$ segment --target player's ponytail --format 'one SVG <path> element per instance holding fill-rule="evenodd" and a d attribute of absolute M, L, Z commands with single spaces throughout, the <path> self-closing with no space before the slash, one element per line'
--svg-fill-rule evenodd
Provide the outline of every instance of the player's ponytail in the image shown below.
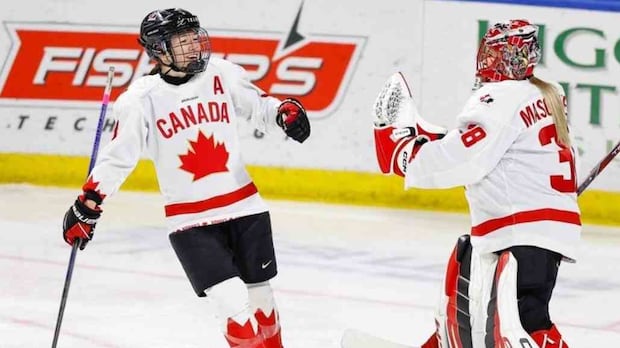
<path fill-rule="evenodd" d="M 563 102 L 555 86 L 532 75 L 528 80 L 537 87 L 541 92 L 545 101 L 549 108 L 553 118 L 557 134 L 558 145 L 563 145 L 570 148 L 570 140 L 568 130 L 567 119 Z"/>
<path fill-rule="evenodd" d="M 151 70 L 148 74 L 149 75 L 156 75 L 160 73 L 161 71 L 161 67 L 159 63 L 157 63 Z"/>

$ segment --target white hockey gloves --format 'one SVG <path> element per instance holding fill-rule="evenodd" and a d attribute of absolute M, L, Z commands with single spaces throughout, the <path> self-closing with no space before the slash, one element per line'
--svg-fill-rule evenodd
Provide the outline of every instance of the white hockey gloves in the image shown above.
<path fill-rule="evenodd" d="M 429 141 L 440 139 L 447 133 L 446 129 L 431 124 L 421 118 L 418 111 L 407 83 L 402 73 L 398 72 L 391 76 L 376 99 L 373 112 L 374 134 L 376 154 L 380 169 L 385 174 L 396 174 L 404 177 L 408 165 L 414 157 L 422 144 Z"/>

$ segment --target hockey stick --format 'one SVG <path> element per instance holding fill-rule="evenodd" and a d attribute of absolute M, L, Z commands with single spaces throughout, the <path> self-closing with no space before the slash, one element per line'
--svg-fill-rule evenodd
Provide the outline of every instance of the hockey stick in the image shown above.
<path fill-rule="evenodd" d="M 591 183 L 604 169 L 613 159 L 620 151 L 620 141 L 615 146 L 590 172 L 588 176 L 579 186 L 577 190 L 577 194 L 580 195 Z"/>
<path fill-rule="evenodd" d="M 112 65 L 108 72 L 106 84 L 104 91 L 96 133 L 90 158 L 87 176 L 89 176 L 96 162 L 103 126 L 108 104 L 110 99 L 110 95 L 114 73 L 114 68 Z M 67 299 L 77 252 L 82 243 L 82 239 L 77 239 L 73 244 L 65 279 L 65 281 L 58 314 L 52 346 L 52 348 L 56 348 L 59 336 L 62 321 Z"/>

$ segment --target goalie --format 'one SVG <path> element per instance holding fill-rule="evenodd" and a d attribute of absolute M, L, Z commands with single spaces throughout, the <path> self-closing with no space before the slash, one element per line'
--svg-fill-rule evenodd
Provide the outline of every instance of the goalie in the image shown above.
<path fill-rule="evenodd" d="M 513 347 L 569 348 L 550 318 L 549 305 L 561 261 L 573 261 L 581 230 L 580 213 L 577 203 L 574 155 L 569 138 L 566 113 L 566 99 L 559 85 L 538 79 L 532 73 L 541 55 L 537 37 L 537 27 L 524 20 L 512 20 L 491 26 L 481 41 L 477 58 L 477 88 L 457 117 L 457 129 L 447 131 L 425 122 L 419 115 L 403 76 L 399 73 L 392 76 L 378 97 L 374 106 L 375 145 L 378 162 L 383 173 L 404 176 L 406 188 L 445 188 L 465 186 L 472 220 L 471 233 L 460 238 L 449 260 L 436 321 L 437 330 L 422 347 L 480 348 Z"/>

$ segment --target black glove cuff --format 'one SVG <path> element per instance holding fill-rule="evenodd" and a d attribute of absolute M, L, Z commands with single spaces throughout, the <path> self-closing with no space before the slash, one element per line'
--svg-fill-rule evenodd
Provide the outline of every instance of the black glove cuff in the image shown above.
<path fill-rule="evenodd" d="M 97 220 L 101 215 L 101 210 L 92 209 L 87 206 L 78 198 L 75 202 L 72 208 L 74 214 L 78 220 L 84 223 L 91 224 L 95 224 Z"/>
<path fill-rule="evenodd" d="M 94 201 L 97 205 L 101 205 L 103 201 L 101 195 L 96 192 L 92 190 L 89 190 L 84 192 L 84 198 L 90 200 Z"/>

